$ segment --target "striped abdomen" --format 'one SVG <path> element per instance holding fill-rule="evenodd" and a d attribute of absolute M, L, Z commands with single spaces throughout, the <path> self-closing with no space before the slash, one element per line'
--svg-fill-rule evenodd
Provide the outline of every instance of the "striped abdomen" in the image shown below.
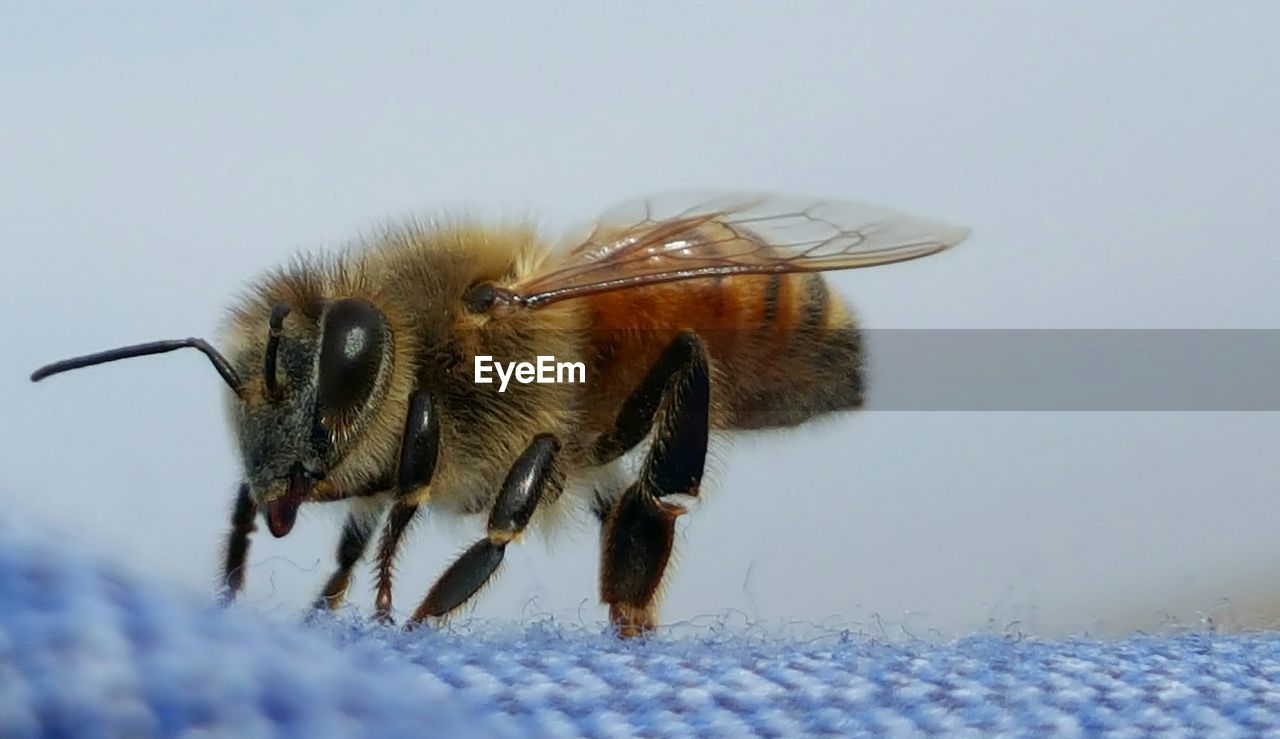
<path fill-rule="evenodd" d="M 759 428 L 794 425 L 818 414 L 861 406 L 863 385 L 859 333 L 849 312 L 818 273 L 745 275 L 687 280 L 601 294 L 588 298 L 593 328 L 591 362 L 586 390 L 588 423 L 593 428 L 606 428 L 631 389 L 637 386 L 658 355 L 680 330 L 696 330 L 711 354 L 713 374 L 713 425 L 719 428 Z"/>

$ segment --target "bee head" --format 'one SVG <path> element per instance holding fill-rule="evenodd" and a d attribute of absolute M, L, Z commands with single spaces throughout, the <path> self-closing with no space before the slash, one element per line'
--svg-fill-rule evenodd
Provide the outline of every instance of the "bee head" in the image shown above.
<path fill-rule="evenodd" d="M 277 303 L 257 316 L 253 307 L 239 312 L 233 337 L 234 348 L 227 357 L 201 338 L 149 342 L 47 364 L 32 374 L 32 382 L 73 369 L 192 347 L 205 354 L 228 387 L 228 411 L 253 501 L 265 510 L 269 529 L 279 538 L 291 531 L 299 505 L 310 497 L 348 453 L 371 417 L 388 383 L 392 336 L 386 319 L 373 303 L 356 298 L 337 298 L 307 306 L 310 310 L 294 311 L 286 302 Z"/>
<path fill-rule="evenodd" d="M 343 459 L 357 439 L 386 389 L 391 352 L 391 335 L 385 316 L 370 302 L 355 297 L 324 301 L 317 319 L 291 311 L 287 303 L 276 304 L 260 324 L 257 340 L 243 340 L 232 362 L 247 378 L 228 403 L 232 429 L 240 450 L 246 479 L 255 502 L 266 507 L 269 529 L 278 537 L 291 530 L 298 507 Z"/>

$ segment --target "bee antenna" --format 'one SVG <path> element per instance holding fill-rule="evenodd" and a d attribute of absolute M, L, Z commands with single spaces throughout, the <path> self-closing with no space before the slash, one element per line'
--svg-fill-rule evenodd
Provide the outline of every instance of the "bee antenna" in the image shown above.
<path fill-rule="evenodd" d="M 182 348 L 194 348 L 206 355 L 222 378 L 239 397 L 243 382 L 225 357 L 207 342 L 199 337 L 174 340 L 165 340 L 133 345 L 67 359 L 44 366 L 33 372 L 30 378 L 33 383 L 50 376 L 72 370 L 130 358 L 170 352 Z"/>
<path fill-rule="evenodd" d="M 290 307 L 284 303 L 279 303 L 272 309 L 269 319 L 269 334 L 266 349 L 264 369 L 264 377 L 268 399 L 274 402 L 279 401 L 282 395 L 277 380 L 277 367 L 280 342 L 283 331 L 283 321 L 290 312 Z"/>

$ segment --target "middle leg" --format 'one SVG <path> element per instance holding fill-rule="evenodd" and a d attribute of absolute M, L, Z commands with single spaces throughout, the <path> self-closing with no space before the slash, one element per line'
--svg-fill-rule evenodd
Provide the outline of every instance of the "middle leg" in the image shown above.
<path fill-rule="evenodd" d="M 375 599 L 375 618 L 385 624 L 392 623 L 392 583 L 394 562 L 405 532 L 419 510 L 421 497 L 414 496 L 431 483 L 438 459 L 440 440 L 440 424 L 433 397 L 427 388 L 420 388 L 412 399 L 403 434 L 394 504 L 380 540 L 377 569 L 377 593 Z"/>
<path fill-rule="evenodd" d="M 561 445 L 554 435 L 541 434 L 535 437 L 511 468 L 500 490 L 488 521 L 486 536 L 468 549 L 440 576 L 412 616 L 409 624 L 417 624 L 429 618 L 440 618 L 457 609 L 473 596 L 495 573 L 502 561 L 507 545 L 524 531 L 543 495 L 550 489 L 558 489 L 564 482 L 555 462 Z"/>
<path fill-rule="evenodd" d="M 419 505 L 399 503 L 392 508 L 380 540 L 376 570 L 377 580 L 377 591 L 375 599 L 375 618 L 385 624 L 395 623 L 391 615 L 392 607 L 392 584 L 395 560 L 404 534 L 419 510 Z"/>

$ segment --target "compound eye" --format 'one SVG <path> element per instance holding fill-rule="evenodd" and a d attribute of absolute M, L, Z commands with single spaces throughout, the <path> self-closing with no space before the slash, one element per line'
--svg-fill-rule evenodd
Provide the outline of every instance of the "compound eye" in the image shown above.
<path fill-rule="evenodd" d="M 367 301 L 352 298 L 335 301 L 325 314 L 318 373 L 318 403 L 323 418 L 330 419 L 346 416 L 358 410 L 368 399 L 376 383 L 385 354 L 386 334 L 386 323 L 380 311 Z"/>

